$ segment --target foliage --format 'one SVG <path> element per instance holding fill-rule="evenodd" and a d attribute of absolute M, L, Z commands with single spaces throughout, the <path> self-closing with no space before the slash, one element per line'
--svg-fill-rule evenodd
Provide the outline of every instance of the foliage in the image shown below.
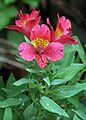
<path fill-rule="evenodd" d="M 39 68 L 35 62 L 35 61 L 30 62 L 26 62 L 18 56 L 17 55 L 17 60 L 22 63 L 24 63 L 28 72 L 27 76 L 16 81 L 12 73 L 8 80 L 6 86 L 4 83 L 2 78 L 0 78 L 0 120 L 8 120 L 6 119 L 13 120 L 85 120 L 86 118 L 86 107 L 85 107 L 83 102 L 86 98 L 86 93 L 85 95 L 86 87 L 86 77 L 82 78 L 82 76 L 86 71 L 86 55 L 84 50 L 81 44 L 76 44 L 78 45 L 65 45 L 65 55 L 63 59 L 57 62 L 51 62 L 43 69 Z M 26 38 L 25 36 L 26 41 L 30 41 Z"/>

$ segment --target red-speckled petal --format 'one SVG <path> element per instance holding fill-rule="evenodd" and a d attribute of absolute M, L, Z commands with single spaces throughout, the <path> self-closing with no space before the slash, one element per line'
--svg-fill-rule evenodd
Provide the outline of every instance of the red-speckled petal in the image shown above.
<path fill-rule="evenodd" d="M 44 24 L 40 25 L 42 26 L 38 25 L 34 26 L 32 29 L 30 39 L 31 37 L 31 41 L 32 41 L 37 38 L 40 38 L 50 41 L 50 31 L 48 27 Z"/>
<path fill-rule="evenodd" d="M 79 42 L 75 39 L 68 35 L 64 35 L 66 36 L 59 37 L 61 38 L 57 40 L 59 42 L 63 44 L 79 44 Z"/>
<path fill-rule="evenodd" d="M 66 35 L 70 33 L 71 31 L 70 32 L 71 27 L 71 23 L 69 19 L 65 19 L 67 18 L 65 16 L 59 17 L 58 15 L 58 21 L 56 29 L 62 31 L 64 36 L 65 35 Z"/>
<path fill-rule="evenodd" d="M 52 44 L 51 42 L 47 48 L 46 48 L 44 52 L 46 56 L 47 59 L 51 61 L 56 61 L 62 59 L 64 55 L 64 46 L 60 43 L 56 42 L 52 42 Z"/>
<path fill-rule="evenodd" d="M 48 63 L 44 60 L 47 59 L 41 54 L 40 56 L 39 53 L 36 57 L 37 64 L 38 64 L 40 68 L 44 68 L 47 64 Z"/>
<path fill-rule="evenodd" d="M 32 61 L 36 56 L 36 51 L 34 47 L 32 45 L 25 42 L 24 42 L 20 44 L 18 48 L 19 52 L 19 54 L 24 60 L 28 61 Z"/>

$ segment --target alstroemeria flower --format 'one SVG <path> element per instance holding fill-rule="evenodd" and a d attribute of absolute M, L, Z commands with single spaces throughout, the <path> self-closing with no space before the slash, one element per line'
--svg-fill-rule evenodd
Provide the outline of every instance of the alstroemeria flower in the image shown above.
<path fill-rule="evenodd" d="M 64 16 L 60 17 L 58 15 L 58 21 L 55 32 L 54 30 L 50 23 L 49 19 L 47 19 L 47 24 L 49 24 L 51 31 L 52 37 L 52 41 L 55 41 L 56 43 L 56 41 L 61 43 L 64 44 L 78 44 L 79 42 L 73 38 L 72 37 L 71 24 L 70 20 L 65 18 Z"/>
<path fill-rule="evenodd" d="M 16 30 L 22 33 L 27 36 L 28 39 L 30 36 L 31 30 L 33 27 L 34 26 L 38 24 L 39 24 L 41 17 L 37 15 L 39 15 L 39 11 L 37 11 L 34 9 L 29 16 L 29 14 L 23 14 L 21 10 L 19 11 L 21 12 L 17 15 L 19 18 L 19 20 L 16 20 L 15 24 L 17 25 L 12 25 L 5 27 L 7 28 Z"/>
<path fill-rule="evenodd" d="M 40 25 L 42 26 L 38 25 L 34 26 L 31 31 L 30 40 L 32 44 L 30 44 L 26 42 L 21 43 L 18 48 L 19 52 L 19 54 L 23 59 L 27 61 L 31 61 L 35 58 L 36 58 L 37 64 L 42 68 L 44 68 L 47 64 L 48 61 L 56 61 L 62 59 L 62 58 L 64 55 L 64 47 L 61 43 L 57 42 L 52 42 L 51 39 L 51 33 L 48 27 L 44 24 Z"/>

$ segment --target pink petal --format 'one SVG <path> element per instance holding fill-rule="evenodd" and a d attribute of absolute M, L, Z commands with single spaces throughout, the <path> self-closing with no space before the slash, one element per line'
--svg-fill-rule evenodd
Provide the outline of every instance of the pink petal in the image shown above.
<path fill-rule="evenodd" d="M 40 11 L 36 11 L 34 8 L 30 15 L 30 18 L 37 18 L 39 14 Z"/>
<path fill-rule="evenodd" d="M 58 15 L 58 19 L 57 28 L 55 29 L 58 29 L 58 26 L 60 30 L 61 28 L 61 32 L 63 28 L 63 35 L 66 35 L 70 33 L 71 25 L 71 23 L 69 19 L 65 19 L 67 18 L 65 16 L 59 17 Z"/>
<path fill-rule="evenodd" d="M 32 61 L 36 56 L 36 51 L 32 45 L 25 42 L 22 42 L 19 46 L 18 48 L 19 52 L 19 54 L 24 60 L 28 61 Z"/>
<path fill-rule="evenodd" d="M 38 19 L 29 20 L 26 24 L 26 30 L 30 32 L 31 32 L 32 28 L 36 25 L 39 24 L 41 17 L 36 18 Z"/>
<path fill-rule="evenodd" d="M 17 25 L 15 26 L 22 27 L 23 27 L 21 20 L 16 20 L 15 24 Z"/>
<path fill-rule="evenodd" d="M 32 29 L 30 39 L 31 37 L 31 41 L 32 41 L 37 38 L 40 38 L 50 41 L 50 31 L 48 27 L 44 24 L 40 25 L 42 26 L 38 25 L 34 26 Z"/>
<path fill-rule="evenodd" d="M 61 37 L 59 38 L 61 39 L 56 40 L 59 42 L 63 44 L 79 44 L 79 42 L 75 39 L 70 36 L 71 35 L 66 35 Z"/>
<path fill-rule="evenodd" d="M 40 56 L 39 53 L 36 57 L 37 64 L 38 64 L 40 68 L 44 68 L 47 64 L 46 60 L 45 62 L 45 57 L 41 54 Z"/>
<path fill-rule="evenodd" d="M 56 42 L 52 42 L 52 44 L 51 42 L 47 48 L 46 48 L 44 52 L 46 56 L 47 59 L 51 61 L 56 61 L 62 59 L 62 58 L 64 55 L 64 46 L 60 43 Z"/>
<path fill-rule="evenodd" d="M 47 18 L 47 23 L 50 27 L 51 35 L 51 43 L 53 41 L 54 35 L 54 30 L 50 23 L 49 18 Z"/>
<path fill-rule="evenodd" d="M 51 38 L 50 31 L 47 25 L 43 24 L 41 26 L 41 30 L 42 38 L 44 38 L 44 39 L 49 41 L 49 43 Z"/>
<path fill-rule="evenodd" d="M 32 41 L 38 37 L 40 37 L 38 36 L 42 33 L 40 33 L 41 29 L 40 25 L 37 25 L 33 27 L 31 31 L 31 36 L 30 37 L 31 41 Z"/>
<path fill-rule="evenodd" d="M 30 32 L 26 31 L 27 30 L 22 27 L 19 27 L 15 25 L 9 25 L 11 26 L 7 26 L 6 28 L 16 30 L 22 33 L 28 37 L 26 38 L 30 38 Z"/>

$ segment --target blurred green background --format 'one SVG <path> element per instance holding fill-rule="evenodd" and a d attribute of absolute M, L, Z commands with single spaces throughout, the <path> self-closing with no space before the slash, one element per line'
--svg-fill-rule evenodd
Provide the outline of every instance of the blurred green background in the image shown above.
<path fill-rule="evenodd" d="M 55 27 L 56 26 L 57 18 L 57 13 L 61 16 L 65 16 L 69 19 L 71 20 L 72 24 L 73 31 L 73 35 L 74 35 L 78 36 L 82 44 L 84 49 L 85 49 L 86 39 L 86 0 L 0 0 L 0 75 L 3 75 L 3 79 L 6 81 L 10 73 L 13 72 L 16 79 L 18 79 L 22 77 L 22 76 L 26 74 L 26 71 L 24 70 L 24 66 L 23 66 L 15 60 L 18 45 L 23 41 L 24 41 L 24 36 L 20 33 L 16 31 L 6 29 L 5 26 L 14 24 L 15 23 L 15 19 L 17 19 L 16 14 L 17 14 L 19 10 L 21 10 L 25 13 L 30 13 L 30 11 L 34 8 L 36 8 L 38 11 L 40 8 L 40 14 L 42 17 L 42 22 L 46 22 L 47 17 L 49 17 L 52 25 Z"/>

